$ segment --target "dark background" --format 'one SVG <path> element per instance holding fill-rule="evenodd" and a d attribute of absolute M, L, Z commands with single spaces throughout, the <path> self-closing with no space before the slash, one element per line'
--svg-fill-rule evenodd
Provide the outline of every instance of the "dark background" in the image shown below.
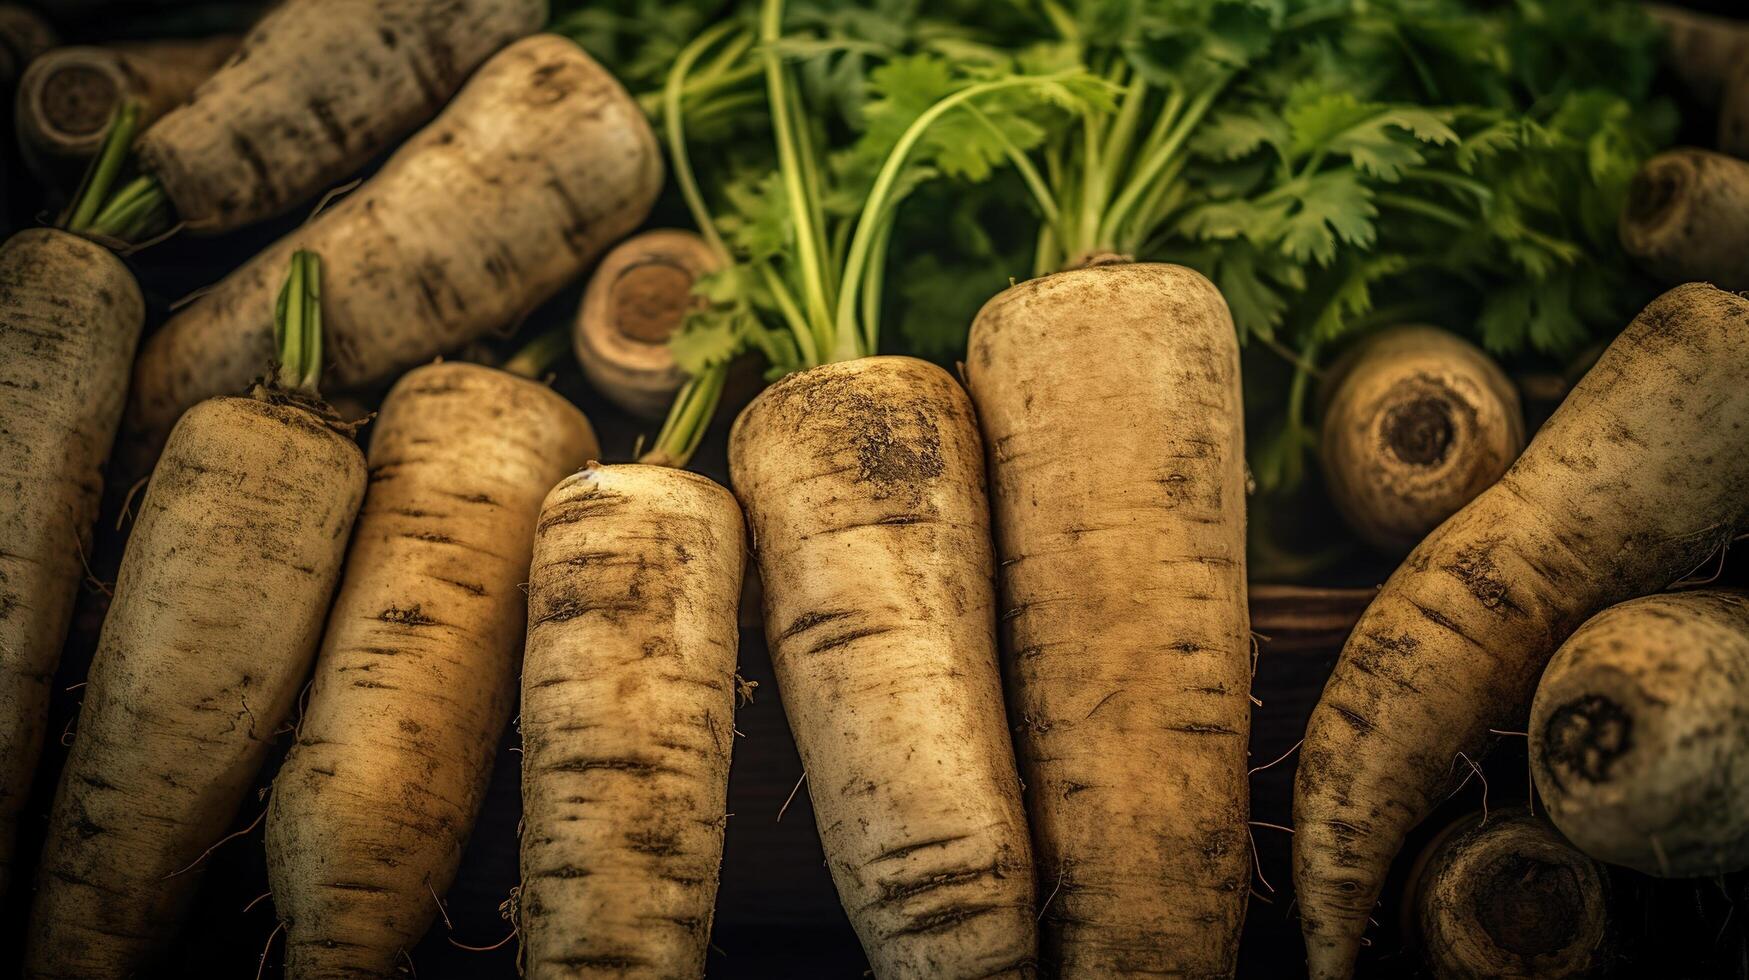
<path fill-rule="evenodd" d="M 730 782 L 728 831 L 709 968 L 711 978 L 860 977 L 867 967 L 826 872 L 805 788 L 784 808 L 801 775 L 760 630 L 741 632 L 741 674 L 760 684 L 757 700 L 737 712 L 738 741 Z M 1612 877 L 1621 976 L 1749 977 L 1749 903 L 1745 877 L 1661 883 L 1626 871 Z M 520 812 L 515 732 L 506 731 L 486 803 L 457 879 L 445 902 L 449 926 L 440 919 L 411 957 L 411 975 L 429 979 L 515 976 L 515 939 L 482 953 L 461 946 L 491 947 L 510 935 L 498 909 L 518 880 L 516 835 Z M 164 975 L 182 977 L 279 976 L 279 950 L 261 956 L 275 925 L 257 827 L 218 848 L 204 863 L 199 901 Z M 1258 868 L 1245 932 L 1240 975 L 1259 978 L 1304 975 L 1301 945 L 1292 903 L 1288 832 L 1260 824 L 1290 825 L 1293 758 L 1252 777 L 1252 811 Z M 1341 631 L 1270 630 L 1260 617 L 1256 629 L 1266 634 L 1253 693 L 1263 702 L 1254 712 L 1251 752 L 1255 766 L 1276 759 L 1294 746 L 1339 649 Z M 252 16 L 250 3 L 63 0 L 43 5 L 67 43 L 242 29 Z M 211 281 L 303 219 L 300 214 L 218 239 L 179 237 L 130 259 L 148 299 L 148 329 L 161 322 L 170 302 Z M 50 733 L 33 801 L 20 828 L 20 854 L 37 852 L 56 776 L 67 751 L 53 733 L 71 731 L 107 597 L 93 586 L 83 593 L 57 683 Z M 1523 740 L 1505 736 L 1485 764 L 1486 781 L 1472 780 L 1410 840 L 1404 855 L 1414 854 L 1440 826 L 1473 810 L 1523 805 L 1528 789 Z M 1386 889 L 1362 964 L 1363 977 L 1410 977 L 1425 973 L 1399 922 L 1405 858 Z M 554 385 L 584 408 L 598 428 L 607 459 L 627 459 L 643 426 L 592 395 L 569 362 Z M 58 205 L 24 175 L 9 150 L 4 215 L 14 229 L 36 223 Z M 0 978 L 15 971 L 27 914 L 29 863 L 0 911 Z M 123 536 L 114 531 L 114 493 L 91 561 L 96 578 L 113 583 Z M 1372 586 L 1389 574 L 1390 561 L 1361 557 L 1342 568 L 1326 586 Z M 576 308 L 581 287 L 572 287 L 530 318 L 523 335 L 567 321 Z M 694 466 L 726 484 L 724 424 L 720 421 Z M 1711 119 L 1685 105 L 1685 142 L 1708 143 Z M 1358 614 L 1366 593 L 1325 602 L 1332 623 Z M 1713 0 L 1688 5 L 1721 13 L 1749 14 L 1742 0 Z M 235 830 L 248 828 L 265 808 L 253 800 L 236 819 Z M 491 361 L 513 344 L 505 341 L 463 354 Z M 1744 565 L 1731 562 L 1723 581 L 1743 583 Z M 670 202 L 655 223 L 684 221 Z M 258 780 L 264 793 L 278 764 L 277 755 Z"/>

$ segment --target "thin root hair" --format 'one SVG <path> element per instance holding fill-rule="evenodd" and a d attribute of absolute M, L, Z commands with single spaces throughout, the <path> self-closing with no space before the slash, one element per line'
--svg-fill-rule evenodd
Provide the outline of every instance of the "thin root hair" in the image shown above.
<path fill-rule="evenodd" d="M 108 597 L 113 598 L 113 588 L 94 574 L 83 548 L 83 543 L 77 530 L 78 524 L 76 517 L 69 506 L 69 516 L 75 518 L 71 526 L 76 550 L 85 574 L 85 584 Z"/>
<path fill-rule="evenodd" d="M 258 816 L 246 827 L 225 836 L 208 848 L 188 866 L 164 876 L 161 880 L 166 881 L 186 873 L 197 867 L 209 856 L 226 843 L 236 838 L 248 835 L 260 826 L 268 811 L 264 808 Z"/>
<path fill-rule="evenodd" d="M 123 528 L 124 524 L 133 518 L 132 503 L 138 493 L 150 480 L 150 474 L 135 481 L 125 496 L 116 520 L 114 529 L 119 532 Z"/>
<path fill-rule="evenodd" d="M 1060 890 L 1067 873 L 1067 864 L 1060 868 L 1056 884 L 1046 901 L 1042 903 L 1034 923 L 1041 921 L 1046 912 Z"/>
<path fill-rule="evenodd" d="M 258 968 L 255 980 L 261 980 L 265 971 L 265 965 L 273 944 L 278 935 L 286 929 L 284 920 L 278 920 L 269 935 L 258 960 Z"/>
<path fill-rule="evenodd" d="M 1257 878 L 1271 894 L 1275 894 L 1275 890 L 1264 874 L 1261 858 L 1256 844 L 1254 832 L 1248 824 L 1247 831 L 1250 842 L 1250 850 L 1253 858 L 1254 870 Z"/>
<path fill-rule="evenodd" d="M 807 777 L 805 769 L 778 812 L 775 822 L 781 822 L 783 816 Z"/>
<path fill-rule="evenodd" d="M 1304 739 L 1303 737 L 1292 746 L 1271 762 L 1249 769 L 1247 775 L 1249 776 L 1270 768 L 1284 761 L 1288 758 L 1303 745 Z"/>
<path fill-rule="evenodd" d="M 436 893 L 428 878 L 425 882 L 443 921 L 447 931 L 453 931 L 454 927 L 443 901 Z"/>

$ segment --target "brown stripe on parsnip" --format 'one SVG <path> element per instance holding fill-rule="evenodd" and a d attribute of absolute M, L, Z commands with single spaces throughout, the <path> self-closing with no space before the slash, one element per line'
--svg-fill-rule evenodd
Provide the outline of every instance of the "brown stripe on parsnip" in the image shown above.
<path fill-rule="evenodd" d="M 936 912 L 911 918 L 908 923 L 889 932 L 888 936 L 897 936 L 927 934 L 952 929 L 969 920 L 1009 910 L 1011 906 L 1000 904 L 967 904 L 947 908 Z"/>
<path fill-rule="evenodd" d="M 851 644 L 862 639 L 881 635 L 895 631 L 893 627 L 866 627 L 849 631 L 821 639 L 805 652 L 809 655 L 818 654 Z"/>
<path fill-rule="evenodd" d="M 597 771 L 622 773 L 639 778 L 647 778 L 662 774 L 678 774 L 677 770 L 662 764 L 631 759 L 611 758 L 579 758 L 552 763 L 542 767 L 542 771 L 583 773 Z"/>
<path fill-rule="evenodd" d="M 1190 723 L 1166 726 L 1167 730 L 1196 735 L 1240 736 L 1240 733 L 1226 726 L 1215 724 Z"/>
<path fill-rule="evenodd" d="M 628 601 L 596 601 L 577 599 L 563 599 L 550 602 L 541 613 L 531 616 L 531 626 L 543 626 L 551 623 L 566 622 L 593 613 L 601 613 L 611 621 L 622 614 L 637 613 L 642 607 L 639 603 Z"/>
<path fill-rule="evenodd" d="M 1373 723 L 1363 715 L 1343 705 L 1331 703 L 1329 707 L 1350 726 L 1358 735 L 1363 737 L 1372 734 L 1375 729 Z"/>
<path fill-rule="evenodd" d="M 779 635 L 778 640 L 788 639 L 822 624 L 844 618 L 853 614 L 848 611 L 828 611 L 826 612 L 811 612 L 800 615 L 787 627 Z"/>
<path fill-rule="evenodd" d="M 334 890 L 345 891 L 352 891 L 377 894 L 386 893 L 387 890 L 368 883 L 346 882 L 321 882 L 318 886 Z"/>
<path fill-rule="evenodd" d="M 335 116 L 330 102 L 324 98 L 313 96 L 307 99 L 306 104 L 313 118 L 317 120 L 318 127 L 330 143 L 343 152 L 347 151 L 348 147 L 345 130 Z"/>
<path fill-rule="evenodd" d="M 879 883 L 880 893 L 868 907 L 875 907 L 892 905 L 922 894 L 990 876 L 1001 876 L 1003 870 L 998 864 L 989 865 L 938 872 L 916 880 L 893 880 Z"/>
<path fill-rule="evenodd" d="M 889 850 L 875 856 L 868 861 L 870 865 L 891 860 L 903 859 L 919 851 L 939 847 L 944 847 L 967 839 L 966 835 L 956 835 L 909 843 Z"/>
<path fill-rule="evenodd" d="M 270 171 L 267 163 L 251 138 L 239 129 L 232 129 L 231 134 L 232 148 L 255 175 L 255 183 L 251 186 L 251 204 L 262 188 L 271 184 Z"/>
<path fill-rule="evenodd" d="M 556 956 L 545 961 L 551 963 L 580 970 L 584 969 L 617 971 L 622 972 L 633 970 L 648 965 L 644 959 L 630 956 L 593 955 L 589 956 Z"/>
<path fill-rule="evenodd" d="M 443 625 L 435 619 L 424 613 L 422 606 L 415 604 L 403 609 L 392 605 L 380 612 L 377 617 L 381 621 L 398 625 L 413 626 L 422 626 Z"/>
<path fill-rule="evenodd" d="M 487 588 L 480 584 L 439 576 L 433 576 L 433 580 L 450 585 L 476 597 L 487 597 Z"/>

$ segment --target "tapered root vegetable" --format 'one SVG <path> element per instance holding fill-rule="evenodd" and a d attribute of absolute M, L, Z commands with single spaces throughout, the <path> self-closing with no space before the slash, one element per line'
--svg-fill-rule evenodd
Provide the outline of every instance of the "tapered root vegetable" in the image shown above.
<path fill-rule="evenodd" d="M 1743 743 L 1749 736 L 1749 596 L 1736 591 L 1698 591 L 1637 599 L 1602 611 L 1576 631 L 1558 651 L 1539 684 L 1531 712 L 1530 755 L 1534 778 L 1556 826 L 1581 849 L 1601 860 L 1663 877 L 1702 877 L 1749 867 L 1749 757 Z"/>
<path fill-rule="evenodd" d="M 1450 825 L 1423 851 L 1407 887 L 1409 923 L 1437 980 L 1561 980 L 1607 974 L 1613 950 L 1608 883 L 1603 867 L 1565 841 L 1543 821 L 1520 809 L 1467 814 Z"/>
<path fill-rule="evenodd" d="M 1726 83 L 1737 66 L 1749 59 L 1749 23 L 1659 3 L 1648 3 L 1643 6 L 1665 33 L 1666 64 L 1694 97 L 1708 106 L 1719 104 Z"/>
<path fill-rule="evenodd" d="M 970 402 L 954 380 L 938 368 L 910 358 L 872 357 L 815 367 L 775 383 L 742 412 L 732 431 L 730 464 L 735 490 L 747 513 L 764 590 L 765 624 L 777 680 L 806 773 L 808 788 L 838 894 L 878 977 L 1029 977 L 1035 958 L 1034 883 L 1020 790 L 1006 725 L 995 650 L 993 572 L 982 450 Z"/>
<path fill-rule="evenodd" d="M 1383 878 L 1407 831 L 1449 793 L 1488 743 L 1490 730 L 1522 731 L 1536 681 L 1558 645 L 1594 611 L 1661 588 L 1694 569 L 1731 539 L 1749 507 L 1749 456 L 1740 451 L 1749 416 L 1749 300 L 1699 283 L 1673 289 L 1652 302 L 1611 345 L 1503 478 L 1430 535 L 1389 579 L 1350 637 L 1310 721 L 1300 755 L 1294 807 L 1296 890 L 1314 979 L 1347 976 Z"/>
<path fill-rule="evenodd" d="M 493 331 L 513 325 L 643 220 L 660 189 L 662 166 L 653 133 L 634 99 L 603 69 L 566 38 L 544 34 L 515 43 L 483 67 L 440 117 L 402 147 L 372 180 L 255 258 L 171 320 L 145 344 L 135 372 L 129 422 L 149 455 L 182 409 L 212 392 L 244 384 L 271 347 L 269 325 L 260 314 L 289 251 L 305 247 L 336 258 L 327 286 L 327 331 L 333 356 L 328 376 L 331 387 L 344 388 L 380 381 Z"/>
<path fill-rule="evenodd" d="M 681 230 L 659 229 L 635 235 L 608 253 L 589 280 L 575 324 L 573 342 L 576 356 L 593 388 L 633 415 L 648 418 L 662 418 L 685 378 L 667 345 L 693 304 L 693 282 L 720 266 L 720 258 L 698 234 Z"/>
<path fill-rule="evenodd" d="M 663 466 L 591 466 L 557 486 L 542 505 L 529 581 L 529 628 L 522 678 L 523 810 L 519 935 L 528 977 L 703 977 L 722 852 L 734 720 L 738 606 L 744 559 L 744 530 L 739 508 L 730 492 L 704 477 Z"/>
<path fill-rule="evenodd" d="M 1349 525 L 1366 541 L 1384 552 L 1405 553 L 1454 512 L 1497 481 L 1524 446 L 1525 436 L 1518 394 L 1500 368 L 1477 347 L 1450 333 L 1424 325 L 1392 329 L 1364 342 L 1332 376 L 1321 428 L 1320 459 L 1331 498 Z"/>
<path fill-rule="evenodd" d="M 41 16 L 29 7 L 9 3 L 0 5 L 0 88 L 9 89 L 19 78 L 33 60 L 56 44 L 56 32 Z"/>
<path fill-rule="evenodd" d="M 1646 163 L 1632 181 L 1619 229 L 1624 249 L 1652 276 L 1666 284 L 1705 281 L 1728 290 L 1749 289 L 1749 162 L 1699 149 L 1681 148 L 1660 153 Z"/>
<path fill-rule="evenodd" d="M 1189 268 L 1159 264 L 1117 264 L 1060 273 L 1014 286 L 987 303 L 971 327 L 967 375 L 988 451 L 1001 583 L 1001 625 L 1015 731 L 1033 832 L 1039 889 L 1051 896 L 1040 921 L 1045 971 L 1068 978 L 1125 975 L 1224 976 L 1234 971 L 1251 870 L 1246 779 L 1251 655 L 1245 584 L 1244 456 L 1237 342 L 1226 303 L 1213 285 Z"/>
<path fill-rule="evenodd" d="M 12 871 L 14 833 L 41 751 L 50 684 L 65 639 L 101 494 L 102 470 L 120 419 L 126 379 L 144 319 L 143 299 L 131 273 L 112 253 L 84 239 L 57 230 L 33 229 L 18 233 L 0 247 L 0 896 L 6 895 Z"/>
<path fill-rule="evenodd" d="M 285 0 L 248 32 L 234 58 L 197 90 L 189 103 L 165 116 L 142 136 L 137 152 L 184 224 L 195 230 L 218 233 L 279 214 L 340 181 L 436 112 L 483 61 L 512 41 L 539 29 L 547 14 L 545 0 Z M 489 147 L 465 147 L 456 160 L 494 157 Z M 506 128 L 523 122 L 513 115 L 498 123 Z M 448 196 L 432 187 L 433 201 Z"/>
<path fill-rule="evenodd" d="M 77 733 L 55 798 L 31 913 L 24 973 L 32 979 L 153 976 L 155 959 L 170 947 L 199 877 L 194 870 L 233 819 L 306 677 L 366 481 L 365 463 L 346 426 L 337 429 L 313 392 L 320 355 L 314 258 L 298 255 L 283 303 L 287 326 L 275 383 L 257 386 L 250 397 L 212 399 L 193 408 L 178 424 L 141 503 L 84 692 Z"/>
<path fill-rule="evenodd" d="M 556 482 L 599 451 L 583 414 L 545 386 L 492 368 L 448 362 L 406 374 L 385 399 L 370 445 L 370 489 L 322 647 L 307 709 L 295 745 L 275 782 L 265 829 L 269 882 L 286 934 L 288 978 L 386 976 L 429 928 L 456 871 L 492 769 L 498 740 L 512 714 L 526 608 L 523 593 L 541 498 Z"/>
<path fill-rule="evenodd" d="M 122 99 L 132 99 L 140 106 L 140 125 L 148 124 L 180 104 L 237 49 L 239 37 L 224 35 L 206 38 L 58 48 L 35 59 L 24 73 L 17 93 L 16 116 L 19 144 L 27 163 L 44 181 L 72 185 L 103 141 L 105 124 Z"/>

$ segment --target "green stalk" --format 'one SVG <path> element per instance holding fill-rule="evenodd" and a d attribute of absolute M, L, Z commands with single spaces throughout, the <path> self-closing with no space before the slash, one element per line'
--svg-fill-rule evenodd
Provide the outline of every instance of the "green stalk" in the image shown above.
<path fill-rule="evenodd" d="M 664 89 L 664 122 L 675 179 L 685 202 L 701 235 L 724 262 L 729 262 L 732 258 L 716 227 L 716 222 L 707 205 L 691 165 L 686 140 L 682 109 L 682 100 L 690 71 L 705 51 L 734 29 L 733 23 L 724 22 L 704 31 L 681 51 L 669 72 Z"/>
<path fill-rule="evenodd" d="M 795 235 L 797 256 L 805 309 L 821 340 L 828 339 L 832 313 L 824 282 L 823 256 L 817 250 L 822 239 L 812 223 L 815 208 L 809 200 L 793 116 L 788 73 L 778 46 L 782 38 L 783 0 L 764 0 L 760 25 L 760 37 L 780 172 L 783 178 Z"/>
<path fill-rule="evenodd" d="M 1103 154 L 1107 164 L 1108 182 L 1115 183 L 1117 173 L 1127 159 L 1139 125 L 1141 114 L 1149 95 L 1149 86 L 1141 74 L 1136 72 L 1126 87 L 1120 103 L 1118 117 L 1108 137 Z"/>
<path fill-rule="evenodd" d="M 92 233 L 131 242 L 140 241 L 165 225 L 171 212 L 168 198 L 157 178 L 148 175 L 138 177 L 116 193 L 91 222 L 88 230 Z"/>
<path fill-rule="evenodd" d="M 728 364 L 714 366 L 687 381 L 677 395 L 674 407 L 650 449 L 638 458 L 641 463 L 678 468 L 686 466 L 702 441 L 720 401 L 728 370 Z"/>
<path fill-rule="evenodd" d="M 565 353 L 571 350 L 571 330 L 569 325 L 561 325 L 538 335 L 503 363 L 502 370 L 530 379 L 543 379 Z"/>
<path fill-rule="evenodd" d="M 291 256 L 290 271 L 277 299 L 274 322 L 277 362 L 273 380 L 278 387 L 317 396 L 322 362 L 321 267 L 319 256 L 307 250 L 298 250 Z"/>
<path fill-rule="evenodd" d="M 871 260 L 884 258 L 877 246 L 885 238 L 881 225 L 892 216 L 889 210 L 897 183 L 912 150 L 932 125 L 948 112 L 979 97 L 999 90 L 1037 84 L 1042 80 L 1056 80 L 1076 73 L 1070 70 L 1047 76 L 1005 78 L 974 84 L 939 100 L 915 120 L 901 136 L 882 164 L 859 216 L 844 270 L 832 349 L 832 361 L 856 359 L 873 350 L 878 337 L 878 324 L 867 324 L 866 331 L 859 330 L 857 322 L 862 294 L 870 277 Z"/>
<path fill-rule="evenodd" d="M 809 224 L 815 234 L 814 253 L 821 257 L 822 271 L 839 268 L 829 261 L 830 248 L 827 243 L 826 222 L 823 205 L 824 185 L 814 152 L 814 142 L 799 90 L 792 85 L 788 90 L 792 124 L 803 137 L 796 141 L 797 159 L 805 198 L 810 205 Z M 837 300 L 837 283 L 832 275 L 823 275 L 820 285 L 824 292 L 827 310 L 832 309 Z"/>
<path fill-rule="evenodd" d="M 1178 151 L 1212 105 L 1225 83 L 1211 86 L 1191 101 L 1167 138 L 1142 164 L 1102 220 L 1095 249 L 1116 248 L 1118 243 L 1114 240 L 1118 229 L 1122 227 L 1141 199 L 1147 195 L 1152 185 L 1173 161 Z M 1145 230 L 1137 229 L 1135 233 L 1145 235 Z"/>
<path fill-rule="evenodd" d="M 71 205 L 60 221 L 60 228 L 75 233 L 89 233 L 91 225 L 107 198 L 126 161 L 139 126 L 140 106 L 135 100 L 127 99 L 120 103 L 113 112 L 98 152 L 89 165 Z"/>
<path fill-rule="evenodd" d="M 998 141 L 1040 208 L 1046 226 L 1053 226 L 1059 221 L 1061 212 L 1045 181 L 1028 155 L 1023 151 L 981 110 L 972 104 L 965 108 Z"/>
<path fill-rule="evenodd" d="M 886 263 L 894 222 L 888 217 L 882 220 L 873 251 L 875 258 L 870 267 L 867 282 L 862 294 L 863 345 L 866 351 L 871 354 L 878 353 L 878 328 L 881 314 Z"/>
<path fill-rule="evenodd" d="M 1374 200 L 1380 205 L 1398 210 L 1421 215 L 1460 230 L 1468 229 L 1474 226 L 1475 221 L 1457 212 L 1421 199 L 1385 192 L 1379 192 L 1374 195 Z"/>
<path fill-rule="evenodd" d="M 810 325 L 791 292 L 769 263 L 761 262 L 758 268 L 764 283 L 772 295 L 781 315 L 796 340 L 804 366 L 819 364 L 820 349 L 817 345 L 816 332 Z"/>

